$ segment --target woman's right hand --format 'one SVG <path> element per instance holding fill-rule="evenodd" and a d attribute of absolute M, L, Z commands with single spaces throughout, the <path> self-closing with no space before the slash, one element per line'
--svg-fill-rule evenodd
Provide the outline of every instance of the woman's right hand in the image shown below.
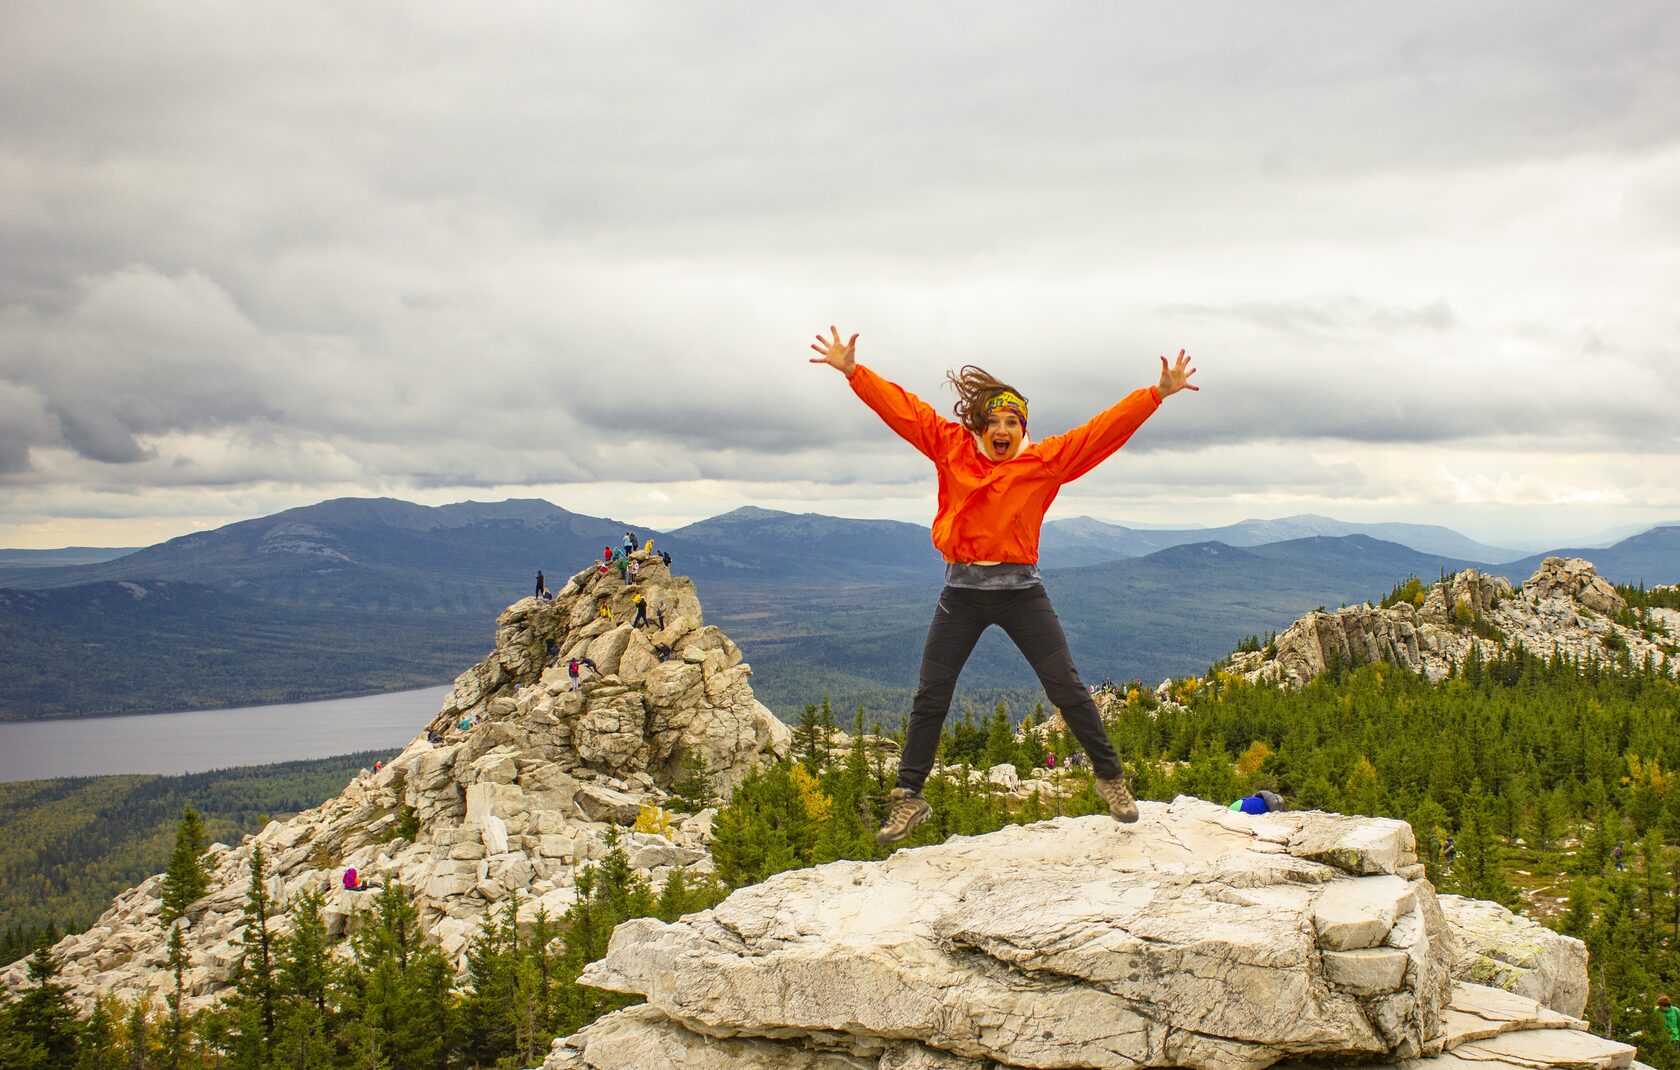
<path fill-rule="evenodd" d="M 821 355 L 816 358 L 811 358 L 809 363 L 826 363 L 850 377 L 855 368 L 855 345 L 858 335 L 854 333 L 849 340 L 842 342 L 837 327 L 831 326 L 831 338 L 824 338 L 820 333 L 814 337 L 818 340 L 810 347 Z"/>

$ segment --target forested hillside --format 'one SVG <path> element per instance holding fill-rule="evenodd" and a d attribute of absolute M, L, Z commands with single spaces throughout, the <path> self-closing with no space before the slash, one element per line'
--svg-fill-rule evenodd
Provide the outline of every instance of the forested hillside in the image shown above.
<path fill-rule="evenodd" d="M 190 804 L 205 818 L 209 839 L 230 842 L 261 828 L 270 816 L 308 809 L 342 789 L 346 781 L 380 755 L 371 752 L 257 767 L 242 767 L 181 776 L 135 775 L 0 783 L 0 943 L 0 963 L 25 956 L 42 930 L 64 932 L 82 930 L 103 912 L 116 893 L 165 868 L 182 808 Z"/>

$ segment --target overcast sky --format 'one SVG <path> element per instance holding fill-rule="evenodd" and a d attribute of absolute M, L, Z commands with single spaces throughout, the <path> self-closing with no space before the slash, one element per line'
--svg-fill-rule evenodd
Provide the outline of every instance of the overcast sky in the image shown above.
<path fill-rule="evenodd" d="M 1064 491 L 1051 515 L 1186 526 L 1301 513 L 1443 523 L 1488 540 L 1531 549 L 1625 524 L 1680 519 L 1680 24 L 1670 3 L 1170 4 L 201 4 L 22 0 L 7 5 L 0 34 L 0 546 L 136 545 L 338 495 L 389 495 L 427 503 L 541 496 L 572 510 L 666 528 L 743 505 L 930 521 L 932 468 L 866 411 L 833 370 L 805 363 L 813 333 L 833 323 L 860 334 L 860 360 L 945 409 L 944 369 L 976 362 L 1028 395 L 1035 437 L 1066 429 L 1159 375 L 1158 355 L 1189 349 L 1203 390 L 1170 398 L 1124 451 Z"/>

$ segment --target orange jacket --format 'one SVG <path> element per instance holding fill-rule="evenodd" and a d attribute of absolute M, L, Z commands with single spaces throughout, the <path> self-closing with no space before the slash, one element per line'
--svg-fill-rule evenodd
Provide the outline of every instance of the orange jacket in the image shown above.
<path fill-rule="evenodd" d="M 1078 428 L 1028 445 L 1007 462 L 994 462 L 981 455 L 972 433 L 958 422 L 943 417 L 916 396 L 858 364 L 849 379 L 852 389 L 891 429 L 935 463 L 938 475 L 938 509 L 932 528 L 932 540 L 947 562 L 969 563 L 982 561 L 1037 564 L 1041 522 L 1062 485 L 1083 475 L 1120 448 L 1162 402 L 1155 387 L 1141 388 Z"/>

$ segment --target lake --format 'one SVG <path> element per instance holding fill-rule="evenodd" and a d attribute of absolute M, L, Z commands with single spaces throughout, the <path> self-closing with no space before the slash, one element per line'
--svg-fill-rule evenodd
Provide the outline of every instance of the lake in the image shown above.
<path fill-rule="evenodd" d="M 0 781 L 132 773 L 177 774 L 236 766 L 265 764 L 379 749 L 401 750 L 436 716 L 450 685 L 408 691 L 302 703 L 119 717 L 0 723 Z"/>

